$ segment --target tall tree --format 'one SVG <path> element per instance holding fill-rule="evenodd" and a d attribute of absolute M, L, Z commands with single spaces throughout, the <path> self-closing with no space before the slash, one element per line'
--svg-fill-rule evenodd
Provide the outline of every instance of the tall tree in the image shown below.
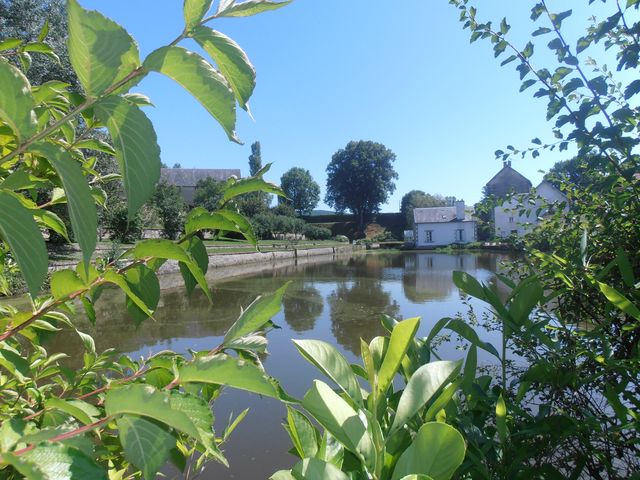
<path fill-rule="evenodd" d="M 30 65 L 26 74 L 32 85 L 38 85 L 51 80 L 58 80 L 71 84 L 74 90 L 80 90 L 79 81 L 70 63 L 67 48 L 68 28 L 66 8 L 66 2 L 62 0 L 0 0 L 0 41 L 9 38 L 17 38 L 31 42 L 38 41 L 38 37 L 43 27 L 47 23 L 48 29 L 46 40 L 58 57 L 59 61 L 49 56 L 38 53 L 22 53 L 22 60 Z"/>
<path fill-rule="evenodd" d="M 358 217 L 358 230 L 362 233 L 366 222 L 370 219 L 371 215 L 378 212 L 381 205 L 387 201 L 389 195 L 395 191 L 395 185 L 394 181 L 398 176 L 392 165 L 396 158 L 395 154 L 382 144 L 370 141 L 350 141 L 345 148 L 336 152 L 327 168 L 327 192 L 325 198 L 326 203 L 341 212 L 348 209 Z"/>
<path fill-rule="evenodd" d="M 224 189 L 224 182 L 221 182 L 211 177 L 207 177 L 198 181 L 196 185 L 193 202 L 193 206 L 200 206 L 209 211 L 215 211 L 218 207 L 218 203 L 222 197 Z"/>
<path fill-rule="evenodd" d="M 271 202 L 271 195 L 264 192 L 254 192 L 240 196 L 236 202 L 241 213 L 246 216 L 252 218 L 257 215 L 267 211 Z M 262 169 L 261 146 L 258 140 L 251 145 L 251 153 L 249 156 L 249 166 L 250 176 L 254 176 Z"/>
<path fill-rule="evenodd" d="M 449 201 L 445 198 L 439 195 L 432 195 L 420 190 L 411 190 L 402 197 L 400 212 L 405 220 L 407 227 L 412 227 L 414 223 L 413 214 L 413 210 L 416 208 L 423 208 L 447 206 Z M 449 198 L 456 198 L 454 197 L 446 197 Z"/>
<path fill-rule="evenodd" d="M 252 176 L 256 175 L 258 171 L 262 169 L 261 149 L 261 145 L 259 141 L 255 141 L 251 146 L 251 153 L 249 157 L 249 163 L 250 175 Z"/>
<path fill-rule="evenodd" d="M 308 215 L 318 204 L 320 197 L 320 186 L 315 181 L 308 170 L 298 167 L 293 167 L 282 175 L 281 180 L 281 187 L 288 198 L 279 197 L 279 202 L 290 204 L 294 209 L 298 215 Z"/>

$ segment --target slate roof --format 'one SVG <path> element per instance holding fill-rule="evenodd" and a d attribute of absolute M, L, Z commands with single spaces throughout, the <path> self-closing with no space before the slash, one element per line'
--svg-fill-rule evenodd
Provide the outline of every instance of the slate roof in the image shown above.
<path fill-rule="evenodd" d="M 161 168 L 161 179 L 166 180 L 169 184 L 181 187 L 195 187 L 199 180 L 202 180 L 208 178 L 213 178 L 219 181 L 224 181 L 232 176 L 241 177 L 241 173 L 239 169 L 196 169 L 174 168 Z"/>
<path fill-rule="evenodd" d="M 526 193 L 531 189 L 532 185 L 528 179 L 511 167 L 511 164 L 505 164 L 501 170 L 488 181 L 485 187 L 487 194 L 492 194 L 499 197 L 503 197 L 511 193 Z"/>
<path fill-rule="evenodd" d="M 432 223 L 445 223 L 455 221 L 462 221 L 456 217 L 456 207 L 430 207 L 428 208 L 415 208 L 413 211 L 415 224 Z M 469 213 L 465 211 L 465 217 L 463 221 L 472 221 L 473 219 Z"/>

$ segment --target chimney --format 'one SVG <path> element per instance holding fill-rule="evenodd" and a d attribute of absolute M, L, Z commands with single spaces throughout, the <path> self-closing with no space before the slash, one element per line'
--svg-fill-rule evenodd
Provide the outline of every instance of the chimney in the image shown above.
<path fill-rule="evenodd" d="M 464 200 L 459 200 L 455 202 L 456 212 L 456 219 L 460 221 L 464 220 L 465 216 L 465 205 Z"/>

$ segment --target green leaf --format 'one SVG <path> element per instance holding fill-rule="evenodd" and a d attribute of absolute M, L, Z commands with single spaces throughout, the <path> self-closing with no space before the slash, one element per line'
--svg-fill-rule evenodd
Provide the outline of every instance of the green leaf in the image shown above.
<path fill-rule="evenodd" d="M 233 229 L 231 230 L 242 234 L 249 243 L 254 246 L 257 246 L 258 242 L 253 226 L 247 218 L 240 214 L 230 210 L 222 209 L 215 212 L 233 224 Z"/>
<path fill-rule="evenodd" d="M 445 385 L 450 382 L 453 377 L 459 374 L 461 366 L 461 361 L 437 361 L 421 366 L 411 377 L 400 398 L 395 417 L 389 433 L 390 434 L 410 421 L 412 417 L 430 401 L 433 395 Z"/>
<path fill-rule="evenodd" d="M 459 271 L 453 271 L 453 281 L 456 286 L 460 289 L 467 294 L 484 301 L 487 301 L 486 295 L 483 286 L 472 276 L 465 272 Z"/>
<path fill-rule="evenodd" d="M 301 458 L 308 458 L 315 457 L 318 452 L 318 444 L 319 436 L 317 431 L 306 416 L 298 411 L 287 406 L 287 425 L 285 426 L 296 450 Z"/>
<path fill-rule="evenodd" d="M 242 312 L 240 316 L 236 321 L 229 329 L 225 335 L 223 342 L 226 345 L 248 334 L 258 331 L 272 318 L 281 310 L 282 299 L 290 283 L 289 281 L 275 292 L 256 298 L 247 309 Z"/>
<path fill-rule="evenodd" d="M 192 421 L 185 413 L 171 409 L 169 394 L 158 390 L 149 385 L 139 384 L 132 384 L 121 388 L 113 388 L 108 391 L 105 398 L 105 409 L 107 416 L 115 416 L 123 414 L 130 414 L 148 417 L 172 427 L 198 440 L 200 434 Z"/>
<path fill-rule="evenodd" d="M 209 257 L 203 242 L 196 236 L 191 236 L 187 241 L 179 243 L 191 256 L 204 275 L 208 269 Z M 184 283 L 188 294 L 190 296 L 198 282 L 192 274 L 187 264 L 180 262 L 179 265 L 180 272 L 183 277 Z"/>
<path fill-rule="evenodd" d="M 208 357 L 198 358 L 192 362 L 179 367 L 178 374 L 181 383 L 197 382 L 218 385 L 224 385 L 274 398 L 282 398 L 282 393 L 278 384 L 272 379 L 266 376 L 257 366 L 241 359 L 222 354 Z"/>
<path fill-rule="evenodd" d="M 95 464 L 93 460 L 79 450 L 59 443 L 54 443 L 40 445 L 20 456 L 18 464 L 13 464 L 20 472 L 25 474 L 30 479 L 34 479 L 79 480 L 91 479 L 100 480 L 107 480 L 107 475 L 104 469 Z M 30 476 L 31 471 L 39 471 L 43 476 Z M 27 463 L 24 471 L 19 465 L 23 462 Z"/>
<path fill-rule="evenodd" d="M 30 212 L 12 195 L 0 189 L 0 236 L 7 242 L 25 280 L 32 296 L 36 297 L 48 272 L 48 256 L 45 244 L 39 229 Z"/>
<path fill-rule="evenodd" d="M 185 264 L 209 300 L 211 301 L 211 294 L 204 274 L 200 268 L 183 247 L 171 241 L 164 239 L 150 239 L 138 242 L 135 247 L 127 251 L 125 255 L 130 255 L 138 259 L 142 259 L 148 257 L 154 257 L 175 260 Z"/>
<path fill-rule="evenodd" d="M 124 277 L 131 290 L 146 306 L 149 312 L 153 313 L 157 307 L 160 297 L 160 286 L 159 281 L 154 271 L 144 265 L 136 265 L 126 270 Z M 127 301 L 127 307 L 129 311 L 138 325 L 149 317 L 143 310 L 139 309 L 135 302 L 129 297 Z"/>
<path fill-rule="evenodd" d="M 355 454 L 369 467 L 375 467 L 376 458 L 374 444 L 369 432 L 355 410 L 326 384 L 315 379 L 312 388 L 305 394 L 302 404 L 307 411 L 332 435 L 348 449 Z"/>
<path fill-rule="evenodd" d="M 156 474 L 169 458 L 170 450 L 176 445 L 176 439 L 165 429 L 143 418 L 131 415 L 125 415 L 117 420 L 120 441 L 124 451 L 124 455 L 127 460 L 142 472 L 143 478 L 148 479 L 156 479 Z"/>
<path fill-rule="evenodd" d="M 51 292 L 56 300 L 59 300 L 66 297 L 72 293 L 85 289 L 84 282 L 78 277 L 77 273 L 71 270 L 58 270 L 52 274 L 50 282 L 51 288 Z"/>
<path fill-rule="evenodd" d="M 34 111 L 35 103 L 31 91 L 30 85 L 26 77 L 15 67 L 3 59 L 0 59 L 0 85 L 2 85 L 2 89 L 0 89 L 0 118 L 6 122 L 11 128 L 21 143 L 35 133 L 37 125 L 36 115 Z"/>
<path fill-rule="evenodd" d="M 68 231 L 64 222 L 59 216 L 52 212 L 47 210 L 41 209 L 31 209 L 30 211 L 37 221 L 38 221 L 45 227 L 56 232 L 68 241 L 69 241 Z"/>
<path fill-rule="evenodd" d="M 638 321 L 640 321 L 640 309 L 615 288 L 601 282 L 597 282 L 600 290 L 607 299 L 617 308 Z"/>
<path fill-rule="evenodd" d="M 269 193 L 284 197 L 286 196 L 279 186 L 265 181 L 259 177 L 250 177 L 245 179 L 235 180 L 231 182 L 228 181 L 228 185 L 224 192 L 222 202 L 226 204 L 230 200 L 240 195 L 253 192 L 262 192 Z M 269 167 L 270 163 L 266 166 Z"/>
<path fill-rule="evenodd" d="M 4 51 L 13 49 L 19 46 L 23 43 L 23 40 L 22 40 L 18 38 L 8 38 L 1 41 L 0 42 L 0 51 Z"/>
<path fill-rule="evenodd" d="M 148 308 L 145 302 L 137 296 L 137 295 L 131 288 L 129 284 L 126 280 L 124 276 L 112 270 L 107 270 L 104 274 L 103 278 L 106 282 L 115 284 L 123 290 L 126 294 L 128 298 L 148 317 L 152 316 L 152 312 Z"/>
<path fill-rule="evenodd" d="M 325 480 L 329 479 L 334 480 L 348 480 L 351 478 L 348 476 L 335 466 L 316 458 L 305 458 L 294 467 L 292 471 L 293 477 L 297 480 Z"/>
<path fill-rule="evenodd" d="M 68 19 L 69 27 L 68 48 L 70 61 L 84 89 L 89 95 L 98 96 L 105 92 L 112 85 L 122 80 L 140 66 L 139 52 L 136 43 L 126 31 L 116 23 L 97 12 L 83 9 L 76 0 L 68 0 Z"/>
<path fill-rule="evenodd" d="M 97 139 L 83 139 L 85 140 L 80 140 L 74 143 L 74 147 L 80 149 L 88 149 L 102 152 L 112 156 L 116 155 L 115 151 L 111 145 L 101 140 Z"/>
<path fill-rule="evenodd" d="M 46 400 L 44 404 L 45 408 L 50 409 L 56 409 L 68 414 L 76 419 L 85 425 L 91 424 L 93 421 L 85 411 L 77 406 L 65 400 L 53 397 Z"/>
<path fill-rule="evenodd" d="M 462 463 L 464 459 L 466 448 L 462 435 L 454 428 L 444 423 L 430 422 L 420 428 L 412 443 L 403 453 L 397 463 L 393 473 L 392 480 L 399 480 L 407 475 L 418 474 L 427 475 L 435 480 L 449 480 L 456 470 Z"/>
<path fill-rule="evenodd" d="M 275 2 L 268 0 L 249 0 L 241 3 L 237 3 L 233 2 L 229 7 L 224 10 L 219 12 L 216 16 L 221 17 L 243 17 L 255 15 L 266 11 L 278 9 L 287 5 L 294 0 L 290 0 L 279 2 Z"/>
<path fill-rule="evenodd" d="M 144 65 L 146 69 L 161 73 L 171 78 L 192 94 L 213 117 L 218 121 L 232 141 L 240 143 L 235 132 L 236 115 L 235 106 L 235 98 L 225 78 L 200 56 L 183 48 L 175 46 L 167 46 L 159 49 L 150 54 L 145 60 Z"/>
<path fill-rule="evenodd" d="M 40 142 L 32 147 L 32 151 L 46 158 L 56 170 L 62 181 L 67 199 L 68 209 L 72 227 L 83 254 L 85 264 L 89 263 L 97 243 L 97 213 L 91 190 L 82 172 L 80 164 L 74 160 L 67 151 L 50 143 Z"/>
<path fill-rule="evenodd" d="M 280 470 L 269 477 L 269 480 L 296 480 L 290 470 Z"/>
<path fill-rule="evenodd" d="M 129 219 L 133 218 L 136 212 L 151 196 L 160 177 L 160 151 L 153 126 L 144 113 L 136 106 L 120 97 L 110 96 L 100 101 L 95 107 L 96 112 L 101 121 L 106 125 L 112 139 L 124 185 L 128 203 Z"/>
<path fill-rule="evenodd" d="M 359 384 L 346 358 L 334 347 L 328 343 L 316 340 L 292 340 L 298 350 L 305 359 L 315 366 L 339 386 L 351 399 L 357 405 L 362 406 L 362 398 Z"/>
<path fill-rule="evenodd" d="M 185 0 L 183 9 L 185 22 L 187 31 L 192 29 L 200 23 L 211 7 L 213 0 Z"/>
<path fill-rule="evenodd" d="M 419 317 L 400 321 L 394 328 L 391 335 L 386 353 L 378 374 L 378 383 L 377 388 L 378 394 L 384 394 L 390 385 L 399 368 L 404 357 L 413 339 L 419 325 L 420 320 Z"/>
<path fill-rule="evenodd" d="M 215 62 L 219 69 L 230 85 L 241 107 L 248 111 L 248 102 L 254 90 L 256 82 L 255 80 L 256 74 L 255 70 L 248 57 L 238 44 L 224 34 L 206 27 L 201 26 L 194 29 L 192 36 L 205 51 Z"/>
<path fill-rule="evenodd" d="M 455 332 L 473 344 L 500 359 L 500 355 L 493 345 L 487 342 L 481 341 L 475 330 L 468 324 L 462 320 L 458 319 L 450 319 L 445 327 Z"/>

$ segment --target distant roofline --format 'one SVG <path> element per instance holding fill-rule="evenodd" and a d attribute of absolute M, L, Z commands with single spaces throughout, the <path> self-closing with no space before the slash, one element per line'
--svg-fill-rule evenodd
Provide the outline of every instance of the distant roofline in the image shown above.
<path fill-rule="evenodd" d="M 527 178 L 519 172 L 509 165 L 504 165 L 502 169 L 495 174 L 485 185 L 486 186 L 490 184 L 503 172 L 508 169 L 512 171 L 519 176 L 525 180 L 532 186 L 532 182 Z"/>

